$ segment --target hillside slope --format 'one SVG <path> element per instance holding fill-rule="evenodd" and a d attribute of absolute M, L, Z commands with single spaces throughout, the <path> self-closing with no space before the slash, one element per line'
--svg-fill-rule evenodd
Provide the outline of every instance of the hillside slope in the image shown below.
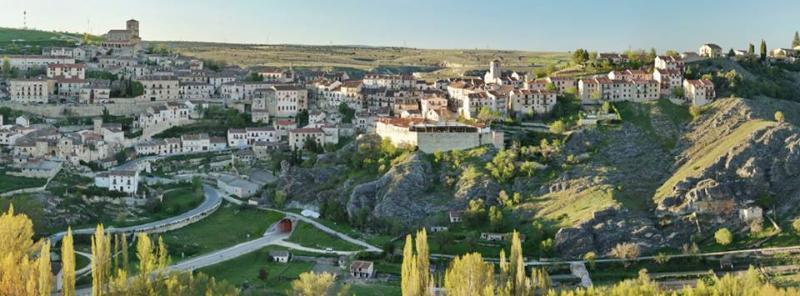
<path fill-rule="evenodd" d="M 678 248 L 696 234 L 709 235 L 722 226 L 735 231 L 749 229 L 754 222 L 740 220 L 739 211 L 756 205 L 766 210 L 776 207 L 778 220 L 796 212 L 800 195 L 800 131 L 793 122 L 778 123 L 773 121 L 774 111 L 781 110 L 796 122 L 800 104 L 781 100 L 728 98 L 718 100 L 709 106 L 703 115 L 684 127 L 674 148 L 667 153 L 673 160 L 666 166 L 647 160 L 640 171 L 627 171 L 626 178 L 630 181 L 642 180 L 642 175 L 661 176 L 650 194 L 639 191 L 635 198 L 653 197 L 648 211 L 623 203 L 592 214 L 591 218 L 575 226 L 562 229 L 556 236 L 556 245 L 566 257 L 575 257 L 589 251 L 607 253 L 616 243 L 630 241 L 639 243 L 645 251 L 667 248 Z"/>

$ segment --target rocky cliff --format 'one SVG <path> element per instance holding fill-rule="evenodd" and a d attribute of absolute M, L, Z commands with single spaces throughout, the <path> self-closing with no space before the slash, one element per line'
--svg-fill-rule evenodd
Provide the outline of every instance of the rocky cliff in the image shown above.
<path fill-rule="evenodd" d="M 779 218 L 795 211 L 800 200 L 800 139 L 797 126 L 790 122 L 776 123 L 773 119 L 774 112 L 780 110 L 792 117 L 800 108 L 796 103 L 766 99 L 755 100 L 731 98 L 719 100 L 707 108 L 702 115 L 687 126 L 673 150 L 669 152 L 674 160 L 670 166 L 652 165 L 663 167 L 665 172 L 651 192 L 652 204 L 649 211 L 634 211 L 624 205 L 597 212 L 590 219 L 575 226 L 561 229 L 556 236 L 556 247 L 566 257 L 577 257 L 588 251 L 607 253 L 616 243 L 629 241 L 638 243 L 645 252 L 665 247 L 677 248 L 690 241 L 689 237 L 695 234 L 708 235 L 720 227 L 726 227 L 734 231 L 746 230 L 762 220 L 740 214 L 744 211 L 757 207 L 767 211 L 774 207 Z M 627 175 L 628 180 L 637 180 L 641 177 L 629 171 Z M 649 173 L 646 168 L 641 173 Z"/>

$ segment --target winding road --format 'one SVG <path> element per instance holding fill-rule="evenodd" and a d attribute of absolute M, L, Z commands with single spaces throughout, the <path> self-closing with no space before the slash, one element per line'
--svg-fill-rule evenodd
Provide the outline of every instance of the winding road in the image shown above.
<path fill-rule="evenodd" d="M 160 220 L 143 224 L 133 226 L 114 228 L 116 227 L 109 227 L 105 229 L 107 233 L 158 233 L 177 229 L 197 221 L 212 213 L 218 209 L 222 202 L 221 194 L 214 188 L 207 185 L 203 185 L 204 197 L 204 201 L 197 207 L 193 209 L 175 216 Z M 83 235 L 92 235 L 97 229 L 94 228 L 73 229 L 72 234 Z M 55 245 L 66 234 L 66 230 L 50 236 L 50 241 Z"/>

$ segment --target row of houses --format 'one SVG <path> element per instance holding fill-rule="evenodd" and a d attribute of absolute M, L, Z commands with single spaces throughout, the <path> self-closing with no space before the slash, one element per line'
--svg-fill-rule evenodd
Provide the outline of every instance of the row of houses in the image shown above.
<path fill-rule="evenodd" d="M 701 106 L 711 102 L 716 96 L 713 83 L 707 80 L 696 80 L 684 79 L 685 63 L 682 58 L 675 56 L 657 56 L 654 61 L 654 67 L 653 72 L 630 69 L 619 71 L 611 71 L 607 75 L 585 78 L 578 80 L 578 93 L 583 103 L 588 104 L 597 103 L 605 101 L 629 101 L 640 102 L 654 100 L 661 98 L 670 98 L 685 99 L 688 103 Z"/>

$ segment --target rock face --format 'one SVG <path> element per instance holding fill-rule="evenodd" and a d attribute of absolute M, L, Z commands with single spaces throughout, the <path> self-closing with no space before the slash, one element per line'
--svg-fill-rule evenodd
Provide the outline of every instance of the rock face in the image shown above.
<path fill-rule="evenodd" d="M 312 168 L 304 168 L 292 166 L 284 160 L 281 165 L 281 172 L 278 181 L 278 188 L 282 189 L 286 195 L 291 197 L 292 201 L 304 204 L 315 204 L 324 199 L 336 196 L 337 188 L 336 184 L 330 184 L 347 169 L 343 165 L 325 166 L 316 166 Z"/>
<path fill-rule="evenodd" d="M 678 248 L 689 239 L 693 226 L 687 222 L 682 222 L 666 227 L 660 227 L 651 218 L 630 212 L 626 209 L 615 207 L 593 213 L 593 218 L 575 227 L 563 228 L 556 233 L 555 240 L 555 249 L 560 250 L 563 257 L 572 258 L 578 258 L 590 251 L 607 256 L 613 247 L 620 243 L 626 242 L 635 243 L 639 246 L 642 252 L 648 252 L 667 247 Z M 682 231 L 686 229 L 691 231 Z"/>
<path fill-rule="evenodd" d="M 430 213 L 441 211 L 441 207 L 436 206 L 426 192 L 433 183 L 431 163 L 422 159 L 419 154 L 414 154 L 404 161 L 394 166 L 377 180 L 355 186 L 350 196 L 347 206 L 348 213 L 352 218 L 359 211 L 368 210 L 372 218 L 381 219 L 392 219 L 406 225 L 411 225 L 427 217 Z"/>
<path fill-rule="evenodd" d="M 695 176 L 680 181 L 666 198 L 658 204 L 658 210 L 663 215 L 678 215 L 696 211 L 713 215 L 714 210 L 719 210 L 713 204 L 723 202 L 734 203 L 737 209 L 753 203 L 760 197 L 766 195 L 780 197 L 780 210 L 787 211 L 792 209 L 798 200 L 798 192 L 800 192 L 800 144 L 800 130 L 788 123 L 764 128 L 754 132 L 748 141 L 730 148 L 727 153 L 705 168 Z"/>
<path fill-rule="evenodd" d="M 604 147 L 593 131 L 575 134 L 565 147 L 569 153 L 576 154 L 586 151 L 586 147 L 596 148 L 597 152 L 589 163 L 564 173 L 552 185 L 567 184 L 582 177 L 600 184 L 620 185 L 627 197 L 651 199 L 647 211 L 631 211 L 624 203 L 619 207 L 596 212 L 593 218 L 578 225 L 561 229 L 556 236 L 556 248 L 565 257 L 578 257 L 589 251 L 605 254 L 619 242 L 636 242 L 644 252 L 664 247 L 680 248 L 694 234 L 708 235 L 722 226 L 735 232 L 754 227 L 751 221 L 742 221 L 742 211 L 761 205 L 760 199 L 767 195 L 772 197 L 779 219 L 797 211 L 800 200 L 800 130 L 793 123 L 769 124 L 775 111 L 780 110 L 787 114 L 798 114 L 800 104 L 777 100 L 719 99 L 699 118 L 684 128 L 677 130 L 681 136 L 672 150 L 654 154 L 647 150 L 659 148 L 651 143 L 642 143 L 642 131 L 623 124 L 622 129 L 610 132 L 617 135 L 615 141 Z M 676 174 L 685 175 L 669 189 L 665 183 Z M 710 148 L 724 147 L 724 152 L 718 156 L 709 153 Z M 602 162 L 609 164 L 607 172 L 592 169 Z M 663 187 L 658 191 L 648 182 Z M 737 135 L 744 130 L 750 131 L 744 136 Z"/>

